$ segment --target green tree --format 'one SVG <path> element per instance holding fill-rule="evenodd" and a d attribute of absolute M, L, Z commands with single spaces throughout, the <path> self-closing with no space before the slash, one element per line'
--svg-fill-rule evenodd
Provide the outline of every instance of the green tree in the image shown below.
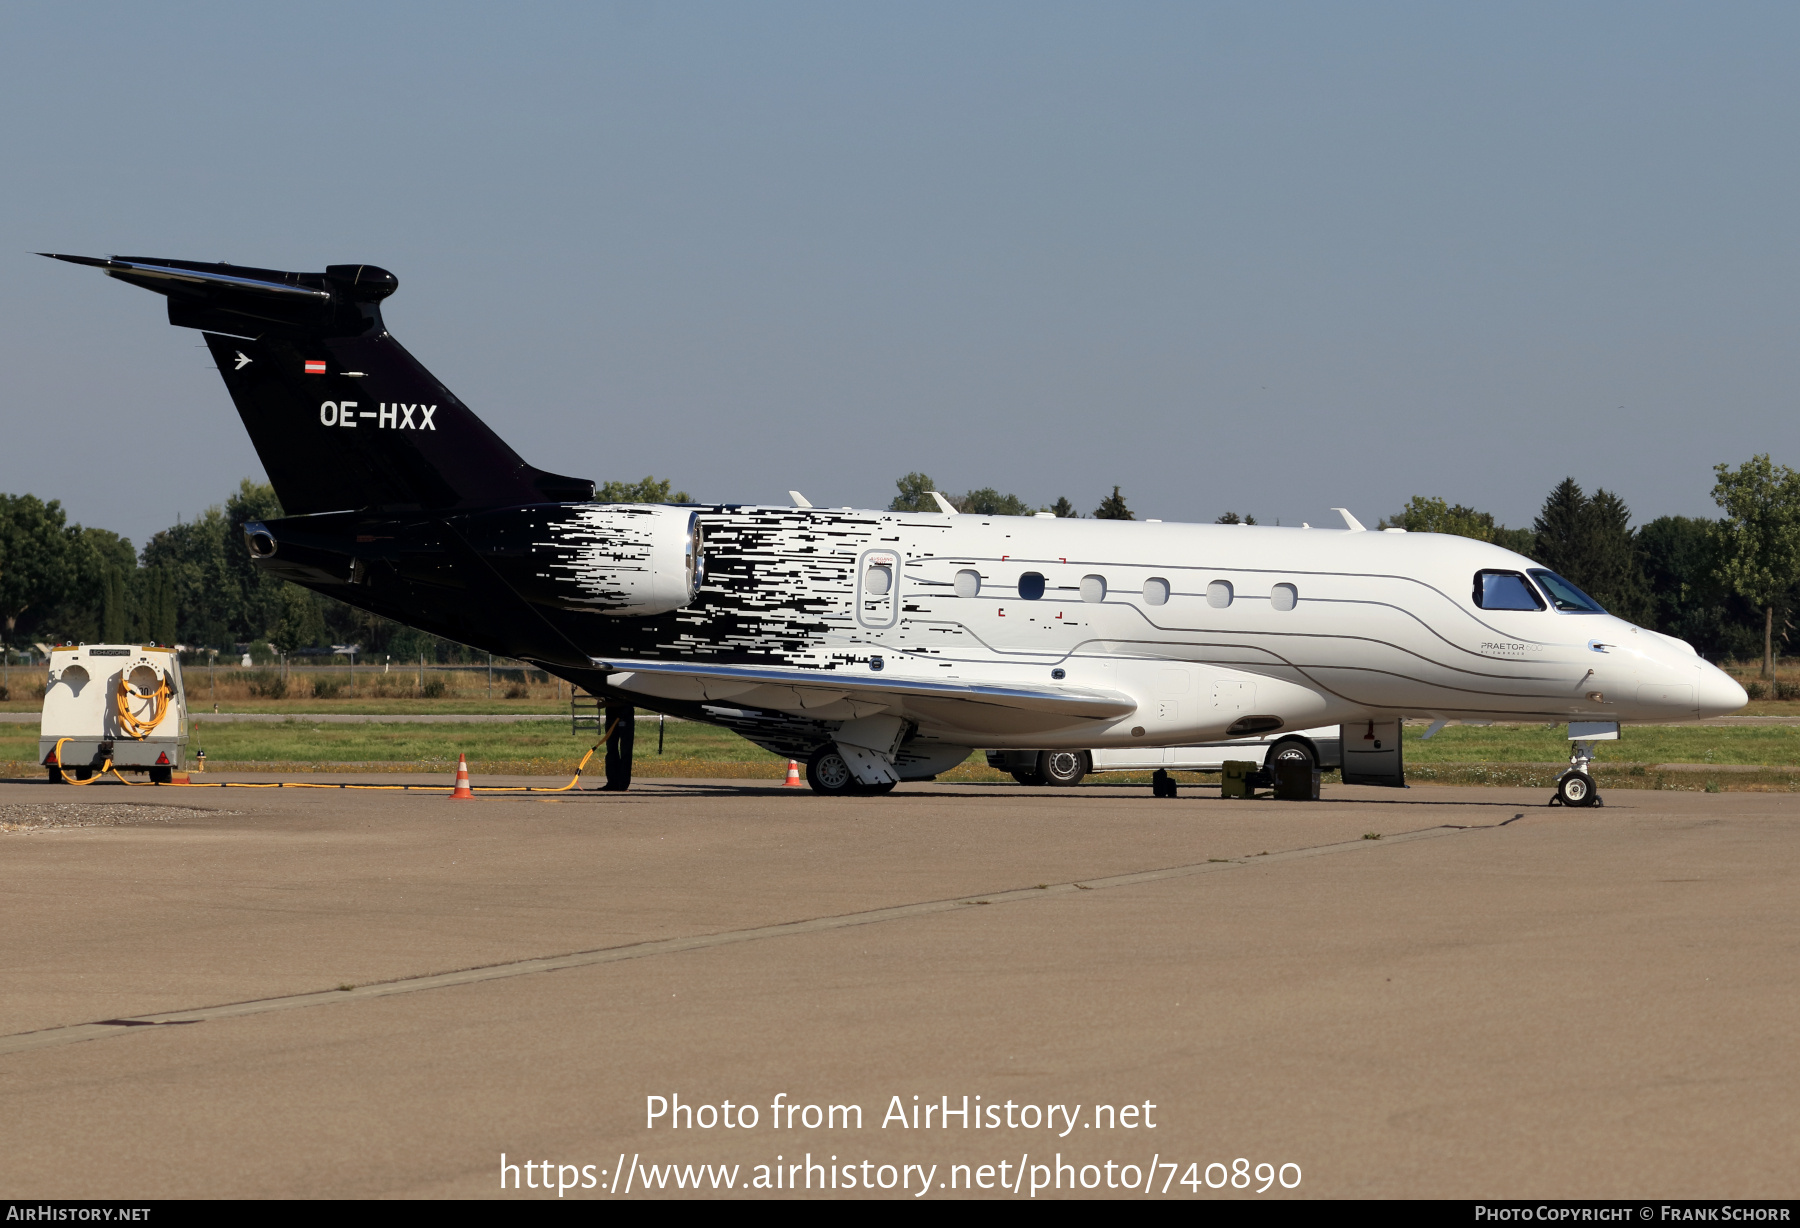
<path fill-rule="evenodd" d="M 910 472 L 895 481 L 899 492 L 890 504 L 888 510 L 907 512 L 935 512 L 939 510 L 937 504 L 931 497 L 931 492 L 936 490 L 935 482 L 927 475 L 919 472 Z"/>
<path fill-rule="evenodd" d="M 1719 552 L 1723 539 L 1716 522 L 1702 518 L 1664 516 L 1644 524 L 1635 536 L 1655 630 L 1688 641 L 1700 654 L 1712 659 L 1750 657 L 1756 650 L 1758 636 L 1746 621 L 1758 614 L 1722 585 L 1719 573 Z"/>
<path fill-rule="evenodd" d="M 129 540 L 107 530 L 89 527 L 70 530 L 71 582 L 61 602 L 37 621 L 56 639 L 89 643 L 125 641 L 131 633 L 131 609 L 129 595 L 136 566 L 136 554 Z"/>
<path fill-rule="evenodd" d="M 1631 621 L 1648 623 L 1654 617 L 1627 505 L 1618 495 L 1598 487 L 1590 499 L 1571 476 L 1552 489 L 1534 523 L 1536 560 L 1580 586 L 1613 614 Z"/>
<path fill-rule="evenodd" d="M 295 584 L 282 584 L 280 618 L 270 629 L 268 639 L 283 651 L 290 652 L 301 649 L 329 647 L 334 641 L 326 620 L 327 600 L 320 595 Z"/>
<path fill-rule="evenodd" d="M 1493 543 L 1514 553 L 1534 559 L 1537 552 L 1537 538 L 1535 532 L 1528 528 L 1510 528 L 1503 526 L 1496 526 Z"/>
<path fill-rule="evenodd" d="M 133 634 L 130 638 L 143 642 L 172 646 L 179 641 L 177 568 L 169 565 L 143 567 L 134 573 L 131 600 L 133 608 Z"/>
<path fill-rule="evenodd" d="M 1241 524 L 1250 525 L 1258 524 L 1253 516 L 1240 517 L 1235 511 L 1228 511 L 1217 518 L 1214 523 L 1233 525 Z"/>
<path fill-rule="evenodd" d="M 1583 574 L 1589 570 L 1589 549 L 1585 534 L 1585 518 L 1588 500 L 1585 493 L 1572 477 L 1568 477 L 1551 490 L 1533 526 L 1536 537 L 1535 558 L 1547 567 L 1580 585 L 1584 585 Z"/>
<path fill-rule="evenodd" d="M 1127 506 L 1126 501 L 1120 492 L 1120 487 L 1115 485 L 1111 495 L 1105 498 L 1093 514 L 1095 519 L 1122 520 L 1133 520 L 1134 516 Z"/>
<path fill-rule="evenodd" d="M 1080 514 L 1075 509 L 1071 502 L 1065 497 L 1060 496 L 1049 510 L 1058 518 L 1079 518 Z"/>
<path fill-rule="evenodd" d="M 1414 495 L 1400 514 L 1381 526 L 1393 525 L 1404 528 L 1410 533 L 1437 533 L 1461 536 L 1488 542 L 1494 541 L 1498 528 L 1492 515 L 1460 504 L 1450 505 L 1443 498 Z"/>
<path fill-rule="evenodd" d="M 14 496 L 0 494 L 0 637 L 9 651 L 15 642 L 22 618 L 53 607 L 67 595 L 75 580 L 73 542 L 79 539 L 80 529 L 67 527 L 65 513 L 56 499 L 46 503 L 29 494 Z"/>
<path fill-rule="evenodd" d="M 971 491 L 950 500 L 959 512 L 991 516 L 1031 516 L 1034 510 L 1013 494 L 1002 494 L 992 487 Z"/>
<path fill-rule="evenodd" d="M 142 563 L 148 575 L 144 581 L 143 630 L 153 642 L 221 646 L 245 637 L 241 619 L 244 603 L 241 578 L 232 564 L 230 547 L 235 534 L 221 506 L 214 505 L 193 518 L 153 534 L 143 548 Z"/>
<path fill-rule="evenodd" d="M 672 480 L 647 477 L 637 482 L 625 482 L 609 481 L 600 485 L 593 500 L 602 503 L 670 503 L 683 504 L 695 502 L 686 491 L 671 492 Z"/>
<path fill-rule="evenodd" d="M 102 642 L 117 643 L 125 639 L 129 632 L 131 613 L 128 595 L 131 580 L 136 570 L 136 556 L 130 541 L 108 530 L 89 528 L 86 532 L 89 549 L 98 562 L 100 595 L 98 602 L 96 636 Z"/>
<path fill-rule="evenodd" d="M 993 516 L 1030 516 L 1035 510 L 1015 495 L 1003 494 L 991 486 L 956 495 L 944 495 L 953 508 L 962 513 Z M 935 512 L 940 509 L 931 494 L 938 489 L 930 476 L 919 472 L 911 472 L 896 480 L 897 494 L 887 510 L 909 512 Z"/>
<path fill-rule="evenodd" d="M 1711 495 L 1726 514 L 1720 523 L 1719 575 L 1735 592 L 1763 611 L 1763 677 L 1774 678 L 1774 612 L 1800 576 L 1800 476 L 1785 465 L 1773 465 L 1768 454 L 1758 454 L 1735 470 L 1723 463 L 1714 466 L 1717 481 Z"/>
<path fill-rule="evenodd" d="M 1597 488 L 1584 512 L 1583 521 L 1588 541 L 1587 573 L 1580 578 L 1570 577 L 1612 613 L 1635 623 L 1648 624 L 1653 615 L 1628 506 L 1614 493 Z"/>

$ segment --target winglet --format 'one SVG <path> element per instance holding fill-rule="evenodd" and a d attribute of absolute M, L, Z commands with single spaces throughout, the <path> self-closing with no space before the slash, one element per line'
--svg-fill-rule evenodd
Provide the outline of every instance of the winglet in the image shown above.
<path fill-rule="evenodd" d="M 810 509 L 814 506 L 798 491 L 790 490 L 789 494 L 794 506 L 800 508 L 806 508 Z"/>
<path fill-rule="evenodd" d="M 943 494 L 934 490 L 928 493 L 937 505 L 938 510 L 944 514 L 958 514 L 957 510 Z"/>
<path fill-rule="evenodd" d="M 1353 516 L 1347 508 L 1332 508 L 1345 520 L 1347 530 L 1354 532 L 1366 532 L 1367 528 Z"/>

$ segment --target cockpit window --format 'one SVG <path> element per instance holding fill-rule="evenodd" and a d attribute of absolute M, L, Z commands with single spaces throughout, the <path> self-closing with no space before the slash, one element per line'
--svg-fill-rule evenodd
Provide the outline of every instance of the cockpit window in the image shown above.
<path fill-rule="evenodd" d="M 1531 574 L 1548 595 L 1554 608 L 1560 613 L 1607 613 L 1597 602 L 1569 581 L 1554 573 L 1544 569 L 1534 569 Z"/>
<path fill-rule="evenodd" d="M 1521 573 L 1509 571 L 1483 570 L 1475 574 L 1473 598 L 1476 607 L 1491 610 L 1516 610 L 1536 611 L 1544 609 L 1544 602 Z"/>

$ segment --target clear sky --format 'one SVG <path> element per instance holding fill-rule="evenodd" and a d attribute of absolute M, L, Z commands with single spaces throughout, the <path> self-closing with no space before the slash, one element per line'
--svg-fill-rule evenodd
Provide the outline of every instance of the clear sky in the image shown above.
<path fill-rule="evenodd" d="M 1371 523 L 1415 493 L 1442 495 L 1523 524 L 1564 475 L 1619 491 L 1639 516 L 1710 513 L 1711 465 L 1764 451 L 1800 467 L 1795 409 L 1800 7 L 1790 4 L 657 4 L 9 5 L 0 10 L 1 490 L 61 498 L 76 518 L 143 538 L 262 472 L 197 335 L 167 326 L 157 297 L 29 252 L 166 256 L 300 269 L 370 261 L 401 279 L 385 315 L 396 336 L 535 465 L 604 480 L 658 474 L 706 499 L 885 506 L 898 474 L 924 469 L 947 491 L 985 485 L 1091 510 L 1116 482 L 1140 517 L 1208 521 L 1227 509 L 1322 525 L 1343 504 Z"/>

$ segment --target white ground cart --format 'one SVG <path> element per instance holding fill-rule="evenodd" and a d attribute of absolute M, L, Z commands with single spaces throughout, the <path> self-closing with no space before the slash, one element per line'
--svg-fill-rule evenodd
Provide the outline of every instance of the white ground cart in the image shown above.
<path fill-rule="evenodd" d="M 53 781 L 67 775 L 86 780 L 109 764 L 120 771 L 145 772 L 153 782 L 170 783 L 183 763 L 188 734 L 188 717 L 178 657 L 173 649 L 158 646 L 84 645 L 52 649 L 41 719 L 39 757 Z"/>

